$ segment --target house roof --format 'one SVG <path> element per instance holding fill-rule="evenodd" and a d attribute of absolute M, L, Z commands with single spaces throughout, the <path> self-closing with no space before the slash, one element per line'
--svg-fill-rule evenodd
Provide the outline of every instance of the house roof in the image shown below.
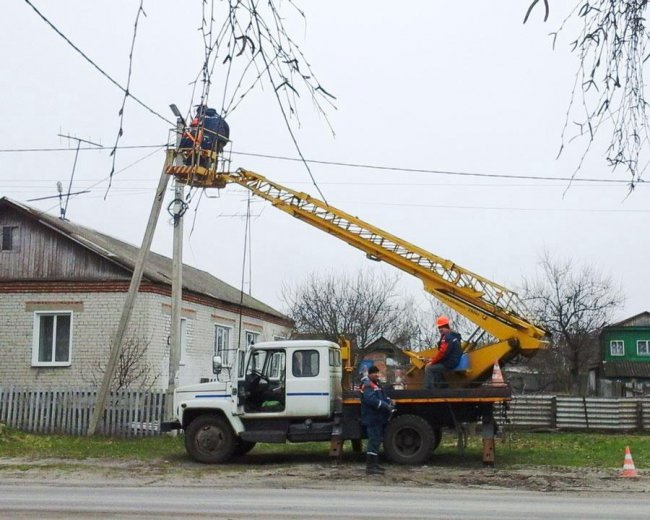
<path fill-rule="evenodd" d="M 108 260 L 117 264 L 129 271 L 133 271 L 139 251 L 138 247 L 97 231 L 69 221 L 65 221 L 3 196 L 0 200 L 0 206 L 8 205 L 49 228 Z M 239 305 L 242 293 L 237 289 L 205 271 L 183 264 L 183 289 L 232 304 Z M 149 251 L 144 269 L 143 278 L 155 283 L 171 285 L 172 259 Z M 246 308 L 265 313 L 290 322 L 290 318 L 264 303 L 244 293 L 242 305 Z"/>
<path fill-rule="evenodd" d="M 650 327 L 650 311 L 644 311 L 640 313 L 608 326 L 604 329 L 623 327 L 645 326 Z"/>
<path fill-rule="evenodd" d="M 604 376 L 610 378 L 650 378 L 650 362 L 640 361 L 609 361 L 602 364 Z"/>

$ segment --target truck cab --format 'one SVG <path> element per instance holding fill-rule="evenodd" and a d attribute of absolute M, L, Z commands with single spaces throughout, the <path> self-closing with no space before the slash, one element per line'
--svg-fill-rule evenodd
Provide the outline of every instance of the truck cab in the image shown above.
<path fill-rule="evenodd" d="M 341 401 L 341 362 L 339 345 L 326 341 L 280 341 L 257 344 L 250 346 L 247 353 L 244 370 L 238 372 L 236 401 L 237 413 L 241 418 L 254 417 L 258 418 L 269 417 L 330 417 L 337 401 Z"/>
<path fill-rule="evenodd" d="M 222 462 L 237 454 L 245 453 L 257 442 L 275 442 L 328 440 L 331 436 L 334 415 L 341 410 L 342 396 L 342 365 L 339 345 L 329 341 L 314 340 L 265 342 L 251 345 L 237 357 L 235 365 L 228 372 L 215 360 L 216 381 L 180 387 L 175 391 L 173 408 L 180 427 L 184 429 L 186 447 L 191 456 L 201 462 Z"/>

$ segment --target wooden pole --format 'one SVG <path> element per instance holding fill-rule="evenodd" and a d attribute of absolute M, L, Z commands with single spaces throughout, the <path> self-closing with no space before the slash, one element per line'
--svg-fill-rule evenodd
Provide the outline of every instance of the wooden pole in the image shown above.
<path fill-rule="evenodd" d="M 171 154 L 168 154 L 163 167 L 154 199 L 143 239 L 138 255 L 120 320 L 117 330 L 112 340 L 108 363 L 105 372 L 89 425 L 88 436 L 93 435 L 97 433 L 99 423 L 105 409 L 122 345 L 123 339 L 131 317 L 142 276 L 147 255 L 149 253 L 153 237 L 169 180 L 169 176 L 166 172 L 167 166 L 171 164 Z"/>

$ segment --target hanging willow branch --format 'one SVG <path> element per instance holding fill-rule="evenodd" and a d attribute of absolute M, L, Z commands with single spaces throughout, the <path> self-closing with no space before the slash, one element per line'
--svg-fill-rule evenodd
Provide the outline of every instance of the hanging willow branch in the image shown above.
<path fill-rule="evenodd" d="M 200 29 L 204 43 L 205 57 L 195 83 L 202 82 L 199 104 L 204 104 L 208 98 L 210 87 L 214 82 L 212 77 L 218 65 L 223 65 L 219 70 L 223 84 L 221 115 L 225 117 L 236 109 L 254 88 L 270 88 L 278 104 L 288 131 L 301 158 L 302 154 L 296 138 L 294 126 L 300 126 L 298 99 L 307 95 L 332 132 L 327 113 L 327 108 L 334 108 L 335 97 L 320 84 L 301 49 L 290 35 L 285 24 L 287 14 L 279 11 L 278 4 L 283 3 L 287 12 L 287 6 L 304 21 L 305 15 L 292 0 L 230 0 L 215 3 L 215 0 L 204 0 L 202 20 Z M 325 199 L 316 182 L 307 163 L 302 159 L 314 185 L 323 199 Z M 220 27 L 215 24 L 215 20 L 223 20 Z"/>
<path fill-rule="evenodd" d="M 630 176 L 630 189 L 642 180 L 642 176 L 648 164 L 642 164 L 648 157 L 649 133 L 648 104 L 645 98 L 643 68 L 648 57 L 647 48 L 649 35 L 646 25 L 647 0 L 583 0 L 562 24 L 560 31 L 565 30 L 568 19 L 577 18 L 580 22 L 580 29 L 570 48 L 578 55 L 580 63 L 562 135 L 561 154 L 566 143 L 579 138 L 586 138 L 586 147 L 575 173 L 579 171 L 586 156 L 599 133 L 611 132 L 605 155 L 608 165 L 614 170 L 623 168 Z M 568 136 L 570 119 L 577 130 L 574 135 Z M 525 22 L 539 0 L 530 3 Z"/>

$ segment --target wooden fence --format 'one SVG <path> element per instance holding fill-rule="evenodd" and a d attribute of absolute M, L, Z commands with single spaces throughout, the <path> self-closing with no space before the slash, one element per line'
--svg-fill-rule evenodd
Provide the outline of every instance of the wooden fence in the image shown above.
<path fill-rule="evenodd" d="M 78 435 L 86 435 L 96 399 L 96 390 L 74 389 L 59 390 L 47 389 L 40 390 L 20 388 L 0 388 L 0 422 L 19 430 L 36 433 L 56 433 Z M 102 435 L 124 437 L 157 435 L 161 432 L 159 427 L 164 409 L 165 393 L 161 391 L 122 391 L 112 393 L 99 425 L 99 431 Z"/>
<path fill-rule="evenodd" d="M 509 406 L 507 427 L 517 429 L 547 429 L 571 431 L 650 432 L 650 399 L 619 398 L 569 397 L 547 395 L 543 396 L 519 396 L 514 398 Z M 86 435 L 96 396 L 96 390 L 41 390 L 0 387 L 0 422 L 17 429 L 37 433 L 62 433 L 76 435 Z M 161 391 L 124 391 L 112 393 L 100 425 L 100 433 L 109 436 L 125 437 L 159 435 L 164 408 L 165 394 Z"/>

